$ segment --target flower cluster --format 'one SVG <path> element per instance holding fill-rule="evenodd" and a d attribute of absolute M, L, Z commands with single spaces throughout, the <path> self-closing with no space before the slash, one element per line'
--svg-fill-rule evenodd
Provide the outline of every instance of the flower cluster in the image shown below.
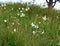
<path fill-rule="evenodd" d="M 35 25 L 32 21 L 31 26 L 35 28 L 39 28 L 39 27 L 36 23 Z"/>
<path fill-rule="evenodd" d="M 21 13 L 20 17 L 24 17 L 26 15 L 23 13 Z"/>
<path fill-rule="evenodd" d="M 24 10 L 27 11 L 31 8 L 28 7 Z"/>
<path fill-rule="evenodd" d="M 45 21 L 47 20 L 47 17 L 45 16 L 41 18 Z"/>
<path fill-rule="evenodd" d="M 3 7 L 6 6 L 6 3 L 0 5 Z"/>

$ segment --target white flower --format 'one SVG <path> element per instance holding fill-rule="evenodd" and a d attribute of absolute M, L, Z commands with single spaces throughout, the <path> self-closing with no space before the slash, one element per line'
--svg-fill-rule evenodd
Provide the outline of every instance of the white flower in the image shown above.
<path fill-rule="evenodd" d="M 24 10 L 27 11 L 31 8 L 28 7 Z"/>
<path fill-rule="evenodd" d="M 46 16 L 45 15 L 44 17 L 41 18 L 45 21 L 47 20 Z"/>
<path fill-rule="evenodd" d="M 24 17 L 25 15 L 23 12 L 20 16 L 20 17 Z"/>
<path fill-rule="evenodd" d="M 26 11 L 28 11 L 27 7 L 25 10 Z"/>
<path fill-rule="evenodd" d="M 13 10 L 13 8 L 10 9 Z"/>
<path fill-rule="evenodd" d="M 33 26 L 36 28 L 39 28 L 38 25 Z"/>
<path fill-rule="evenodd" d="M 39 28 L 39 26 L 34 24 L 32 21 L 31 26 L 35 28 Z"/>
<path fill-rule="evenodd" d="M 4 20 L 4 22 L 7 22 L 7 20 Z"/>
<path fill-rule="evenodd" d="M 19 10 L 21 9 L 19 8 L 18 8 Z"/>
<path fill-rule="evenodd" d="M 3 8 L 6 9 L 6 7 Z"/>
<path fill-rule="evenodd" d="M 31 25 L 32 27 L 36 25 L 32 22 Z"/>
<path fill-rule="evenodd" d="M 36 33 L 36 31 L 31 32 L 33 33 L 34 36 Z"/>
<path fill-rule="evenodd" d="M 24 8 L 21 9 L 24 10 Z"/>
<path fill-rule="evenodd" d="M 38 23 L 41 24 L 41 22 Z"/>
<path fill-rule="evenodd" d="M 14 25 L 14 22 L 11 24 Z"/>
<path fill-rule="evenodd" d="M 40 33 L 43 34 L 45 33 L 44 30 Z"/>
<path fill-rule="evenodd" d="M 21 14 L 17 13 L 18 16 Z"/>
<path fill-rule="evenodd" d="M 16 29 L 14 29 L 14 32 L 16 32 Z"/>
<path fill-rule="evenodd" d="M 19 11 L 22 13 L 22 10 Z"/>

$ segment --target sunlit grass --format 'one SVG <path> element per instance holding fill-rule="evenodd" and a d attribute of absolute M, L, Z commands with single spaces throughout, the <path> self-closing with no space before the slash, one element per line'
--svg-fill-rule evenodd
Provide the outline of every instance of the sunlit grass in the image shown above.
<path fill-rule="evenodd" d="M 38 6 L 33 6 L 35 5 L 28 6 L 24 4 L 25 5 L 17 4 L 13 4 L 15 5 L 9 4 L 5 5 L 7 6 L 0 6 L 0 46 L 60 46 L 60 11 L 56 11 L 52 9 L 48 9 L 48 8 L 43 9 Z"/>

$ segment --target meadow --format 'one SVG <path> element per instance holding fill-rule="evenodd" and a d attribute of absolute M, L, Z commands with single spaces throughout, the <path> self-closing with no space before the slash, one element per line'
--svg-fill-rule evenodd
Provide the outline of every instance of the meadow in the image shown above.
<path fill-rule="evenodd" d="M 57 11 L 50 8 L 44 8 L 46 9 L 41 8 L 38 6 L 33 5 L 29 6 L 25 5 L 27 4 L 22 4 L 18 3 L 16 4 L 2 4 L 0 7 L 0 46 L 60 46 L 60 11 Z"/>

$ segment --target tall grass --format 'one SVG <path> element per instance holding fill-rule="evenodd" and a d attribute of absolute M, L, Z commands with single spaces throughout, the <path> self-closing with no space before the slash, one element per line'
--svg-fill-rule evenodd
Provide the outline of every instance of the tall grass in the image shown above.
<path fill-rule="evenodd" d="M 28 6 L 24 4 L 25 5 L 19 4 L 12 4 L 14 5 L 10 4 L 5 5 L 7 6 L 0 6 L 0 46 L 60 46 L 60 11 L 56 11 L 52 9 L 48 9 L 48 8 L 43 9 L 38 6 L 33 6 L 35 5 Z M 20 15 L 23 14 L 22 16 Z M 27 9 L 29 10 L 26 10 Z"/>

